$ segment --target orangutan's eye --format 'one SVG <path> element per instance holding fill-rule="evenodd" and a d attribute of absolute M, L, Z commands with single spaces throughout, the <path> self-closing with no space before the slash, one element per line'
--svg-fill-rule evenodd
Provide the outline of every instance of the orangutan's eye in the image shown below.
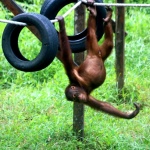
<path fill-rule="evenodd" d="M 71 89 L 75 89 L 75 86 L 71 86 Z"/>

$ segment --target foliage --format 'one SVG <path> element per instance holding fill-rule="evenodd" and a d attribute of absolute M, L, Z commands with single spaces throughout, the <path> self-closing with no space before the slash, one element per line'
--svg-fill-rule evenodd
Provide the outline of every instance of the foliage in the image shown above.
<path fill-rule="evenodd" d="M 125 0 L 125 3 L 138 3 L 136 4 L 141 3 L 145 3 L 149 4 L 150 2 L 150 0 Z M 103 0 L 103 2 L 104 2 L 108 3 L 106 2 L 113 3 L 117 3 L 117 0 L 111 1 L 113 0 Z"/>
<path fill-rule="evenodd" d="M 83 142 L 78 141 L 72 133 L 72 117 L 73 111 L 71 102 L 66 101 L 64 94 L 64 89 L 68 82 L 68 81 L 61 63 L 56 58 L 49 67 L 41 71 L 33 73 L 26 73 L 16 70 L 8 63 L 3 54 L 1 46 L 0 47 L 0 132 L 0 150 L 29 149 L 35 149 L 40 150 L 45 149 L 50 149 L 54 150 L 59 149 L 68 150 L 83 149 L 87 150 L 91 149 L 96 150 L 126 150 L 130 149 L 137 150 L 148 150 L 150 146 L 150 119 L 149 115 L 150 111 L 150 96 L 149 92 L 150 82 L 149 78 L 150 70 L 150 53 L 149 49 L 150 45 L 150 37 L 148 33 L 150 31 L 149 18 L 149 8 L 132 8 L 128 7 L 126 15 L 126 30 L 128 34 L 125 40 L 125 86 L 122 92 L 123 96 L 121 100 L 118 97 L 118 91 L 116 87 L 115 62 L 115 50 L 106 62 L 107 76 L 105 83 L 92 94 L 99 99 L 110 102 L 121 110 L 133 110 L 132 103 L 136 101 L 142 105 L 142 110 L 136 118 L 130 121 L 117 119 L 91 109 L 92 108 L 85 107 L 85 137 Z M 31 34 L 25 29 L 21 34 L 23 35 L 20 43 L 20 47 L 24 47 L 24 40 L 29 44 L 25 47 L 31 51 L 27 51 L 26 57 L 33 57 L 40 47 L 40 43 L 33 40 Z M 36 0 L 22 1 L 20 0 L 19 4 L 23 6 L 26 11 L 31 12 L 39 12 L 41 1 Z M 65 19 L 67 26 L 68 33 L 73 33 L 73 13 Z M 12 17 L 12 13 L 8 12 L 0 3 L 0 19 L 8 18 L 7 16 Z M 5 24 L 0 23 L 0 38 L 1 40 Z M 137 1 L 130 0 L 129 2 L 145 3 L 150 1 L 141 0 Z M 69 8 L 67 6 L 62 12 L 67 10 L 64 10 Z M 30 41 L 34 41 L 35 43 L 30 43 Z"/>
<path fill-rule="evenodd" d="M 45 1 L 43 0 L 16 0 L 19 2 L 29 4 L 33 4 L 38 5 L 43 3 Z"/>
<path fill-rule="evenodd" d="M 127 2 L 132 3 L 148 3 L 146 4 L 150 3 L 150 0 L 127 0 Z"/>

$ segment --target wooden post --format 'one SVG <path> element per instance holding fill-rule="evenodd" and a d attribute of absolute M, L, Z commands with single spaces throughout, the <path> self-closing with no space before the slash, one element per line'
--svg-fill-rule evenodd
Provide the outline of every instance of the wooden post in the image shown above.
<path fill-rule="evenodd" d="M 76 103 L 75 101 L 73 108 L 74 106 L 73 111 L 73 130 L 76 135 L 77 136 L 79 140 L 83 140 L 84 134 L 84 105 L 79 103 Z M 80 5 L 75 11 L 75 17 L 74 15 L 75 24 L 74 22 L 75 26 L 74 26 L 75 28 L 75 34 L 76 34 L 84 30 L 85 26 L 85 9 L 84 5 Z M 79 65 L 81 64 L 84 59 L 84 52 L 80 53 L 76 53 L 74 56 L 75 62 Z"/>
<path fill-rule="evenodd" d="M 119 93 L 119 98 L 121 98 L 122 97 L 121 92 L 121 91 L 124 86 L 124 72 L 125 68 L 124 59 L 124 53 L 125 37 L 125 7 L 116 7 L 116 37 L 115 41 L 116 53 L 116 67 L 117 81 L 117 85 Z M 124 3 L 125 0 L 116 0 L 117 3 Z"/>

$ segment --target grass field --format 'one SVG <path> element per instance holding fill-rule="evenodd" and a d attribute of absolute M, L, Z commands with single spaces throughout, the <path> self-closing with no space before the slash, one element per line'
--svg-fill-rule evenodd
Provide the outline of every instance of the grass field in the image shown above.
<path fill-rule="evenodd" d="M 3 150 L 75 150 L 144 150 L 150 150 L 150 82 L 149 78 L 150 74 L 150 26 L 149 24 L 150 8 L 129 8 L 126 12 L 126 30 L 128 33 L 125 43 L 125 86 L 123 90 L 123 99 L 119 100 L 117 95 L 115 67 L 115 48 L 112 54 L 105 63 L 107 71 L 107 77 L 104 84 L 93 92 L 92 95 L 101 100 L 109 102 L 121 110 L 126 111 L 134 109 L 133 102 L 138 102 L 142 106 L 141 111 L 137 117 L 131 120 L 118 119 L 94 110 L 88 107 L 85 107 L 85 124 L 84 133 L 85 133 L 83 142 L 77 140 L 72 131 L 73 123 L 73 103 L 67 101 L 64 94 L 64 90 L 68 82 L 68 81 L 61 63 L 56 58 L 49 67 L 41 71 L 33 73 L 27 73 L 16 70 L 9 64 L 4 56 L 0 44 L 0 149 Z M 32 40 L 27 30 L 25 30 L 22 38 L 28 45 L 27 56 L 30 56 L 30 49 L 37 50 L 40 48 L 40 44 L 35 43 L 31 43 Z M 8 18 L 11 16 L 0 4 L 0 19 Z M 5 24 L 0 23 L 0 38 L 1 40 Z M 69 22 L 68 20 L 72 20 L 72 16 L 70 16 L 65 19 Z M 33 10 L 29 6 L 28 12 Z M 72 28 L 69 28 L 68 32 L 72 32 Z M 68 23 L 67 26 L 73 26 Z M 19 43 L 24 47 L 23 43 Z M 35 7 L 38 13 L 37 7 Z"/>

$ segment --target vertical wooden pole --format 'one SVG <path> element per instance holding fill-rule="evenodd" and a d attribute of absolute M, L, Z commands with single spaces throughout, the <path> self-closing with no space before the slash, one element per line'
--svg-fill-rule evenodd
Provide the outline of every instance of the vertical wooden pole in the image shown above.
<path fill-rule="evenodd" d="M 124 57 L 124 53 L 125 37 L 125 29 L 124 31 L 125 27 L 125 7 L 116 7 L 116 37 L 115 41 L 116 53 L 116 67 L 117 81 L 117 85 L 119 93 L 119 98 L 123 97 L 121 95 L 121 91 L 124 86 L 124 74 L 125 66 L 124 59 L 125 61 Z M 116 0 L 117 3 L 124 3 L 125 0 Z"/>
<path fill-rule="evenodd" d="M 74 106 L 73 111 L 73 128 L 74 132 L 78 138 L 79 140 L 83 140 L 84 134 L 84 105 L 79 103 L 76 103 L 75 101 L 73 108 Z M 75 26 L 74 26 L 75 28 L 75 34 L 76 34 L 84 30 L 85 26 L 85 9 L 84 5 L 80 5 L 75 11 L 75 17 L 74 15 L 75 24 L 74 22 Z M 80 53 L 76 53 L 74 56 L 75 62 L 79 65 L 81 64 L 84 59 L 84 52 Z"/>

